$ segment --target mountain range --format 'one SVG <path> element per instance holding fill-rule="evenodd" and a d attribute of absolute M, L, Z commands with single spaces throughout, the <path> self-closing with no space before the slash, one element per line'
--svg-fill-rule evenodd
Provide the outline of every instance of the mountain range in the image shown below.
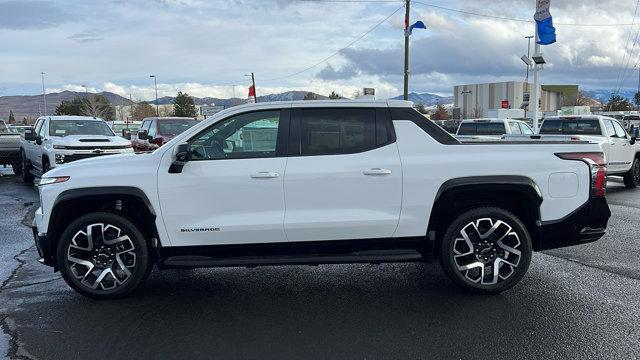
<path fill-rule="evenodd" d="M 442 96 L 434 94 L 428 93 L 422 93 L 410 92 L 408 95 L 408 99 L 416 104 L 422 104 L 425 106 L 431 106 L 439 104 L 448 104 L 453 103 L 453 96 Z M 403 100 L 403 94 L 398 96 L 391 99 L 398 100 Z"/>

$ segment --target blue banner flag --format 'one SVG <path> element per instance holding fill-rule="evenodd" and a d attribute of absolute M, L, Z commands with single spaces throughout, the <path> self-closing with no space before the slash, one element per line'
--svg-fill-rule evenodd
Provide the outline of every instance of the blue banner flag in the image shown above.
<path fill-rule="evenodd" d="M 425 24 L 421 21 L 418 21 L 416 22 L 410 26 L 408 30 L 408 34 L 411 35 L 414 28 L 425 29 L 427 29 L 426 28 Z"/>
<path fill-rule="evenodd" d="M 547 45 L 552 44 L 556 42 L 556 38 L 555 29 L 553 26 L 552 17 L 549 10 L 550 6 L 550 0 L 536 0 L 536 12 L 534 16 L 536 23 L 536 29 L 538 37 L 537 43 L 541 45 Z"/>

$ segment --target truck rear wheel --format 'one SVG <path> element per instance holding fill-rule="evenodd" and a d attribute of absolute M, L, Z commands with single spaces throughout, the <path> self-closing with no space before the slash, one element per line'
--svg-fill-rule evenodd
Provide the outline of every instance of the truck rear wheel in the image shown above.
<path fill-rule="evenodd" d="M 23 182 L 29 184 L 33 184 L 34 178 L 33 174 L 30 173 L 31 168 L 26 157 L 26 155 L 22 150 L 21 152 L 21 177 Z"/>
<path fill-rule="evenodd" d="M 515 215 L 503 209 L 494 207 L 481 207 L 464 212 L 453 220 L 445 232 L 441 245 L 440 254 L 440 263 L 443 269 L 453 282 L 468 292 L 484 294 L 497 293 L 510 289 L 520 281 L 525 274 L 531 261 L 532 249 L 530 236 L 525 226 Z"/>
<path fill-rule="evenodd" d="M 84 215 L 72 222 L 64 231 L 59 241 L 57 251 L 57 263 L 63 277 L 67 284 L 80 294 L 93 298 L 106 299 L 122 297 L 134 291 L 147 277 L 152 267 L 152 263 L 145 240 L 142 234 L 134 224 L 126 219 L 116 214 L 104 212 L 98 212 Z"/>
<path fill-rule="evenodd" d="M 623 176 L 624 183 L 626 188 L 634 188 L 640 185 L 640 160 L 637 156 L 633 162 L 631 169 Z"/>

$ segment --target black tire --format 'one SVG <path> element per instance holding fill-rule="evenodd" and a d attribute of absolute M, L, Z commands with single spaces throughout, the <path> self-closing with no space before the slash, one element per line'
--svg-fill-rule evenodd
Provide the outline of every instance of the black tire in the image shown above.
<path fill-rule="evenodd" d="M 494 207 L 481 207 L 464 212 L 455 218 L 448 227 L 444 234 L 440 248 L 440 264 L 445 272 L 453 282 L 467 292 L 479 294 L 488 294 L 499 293 L 515 286 L 522 278 L 528 269 L 531 260 L 532 248 L 530 236 L 524 224 L 513 214 L 503 209 Z M 462 234 L 463 229 L 473 247 L 469 247 Z M 495 265 L 497 265 L 497 281 L 496 278 Z M 464 270 L 459 268 L 471 266 Z M 495 226 L 494 232 L 489 230 Z M 505 246 L 511 249 L 506 251 Z"/>
<path fill-rule="evenodd" d="M 33 174 L 30 173 L 31 168 L 26 157 L 26 155 L 22 150 L 21 153 L 21 159 L 22 157 L 21 165 L 22 169 L 21 170 L 21 177 L 23 182 L 29 184 L 33 184 L 34 178 Z"/>
<path fill-rule="evenodd" d="M 12 169 L 15 175 L 21 175 L 22 168 L 22 164 L 12 164 Z"/>
<path fill-rule="evenodd" d="M 152 263 L 147 243 L 136 225 L 130 221 L 117 214 L 105 212 L 97 212 L 84 215 L 73 221 L 64 231 L 59 240 L 57 250 L 57 264 L 64 279 L 70 287 L 82 295 L 96 299 L 110 299 L 123 297 L 129 294 L 145 281 L 152 268 Z M 118 239 L 126 237 L 129 239 L 111 244 L 101 243 L 103 238 Z M 93 241 L 90 251 L 79 247 L 89 248 L 87 238 L 81 232 L 93 234 Z M 87 261 L 93 266 L 79 264 L 78 260 Z M 115 231 L 114 227 L 120 231 Z M 131 267 L 127 266 L 132 263 Z"/>
<path fill-rule="evenodd" d="M 640 186 L 640 157 L 635 157 L 631 168 L 628 172 L 624 174 L 623 178 L 624 184 L 626 188 L 635 188 Z"/>
<path fill-rule="evenodd" d="M 49 160 L 46 158 L 44 158 L 42 164 L 42 175 L 43 175 L 50 170 L 51 170 L 51 168 Z"/>

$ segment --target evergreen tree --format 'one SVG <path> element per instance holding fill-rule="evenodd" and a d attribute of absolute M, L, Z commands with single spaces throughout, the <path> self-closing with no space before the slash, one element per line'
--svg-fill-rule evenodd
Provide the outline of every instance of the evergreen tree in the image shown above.
<path fill-rule="evenodd" d="M 82 109 L 84 102 L 83 98 L 77 96 L 70 100 L 64 100 L 56 107 L 55 111 L 55 115 L 76 115 L 78 116 L 83 115 Z"/>
<path fill-rule="evenodd" d="M 174 115 L 180 117 L 196 117 L 197 113 L 193 98 L 186 93 L 178 92 L 174 104 Z"/>
<path fill-rule="evenodd" d="M 337 92 L 332 91 L 329 96 L 329 99 L 333 100 L 337 99 L 341 99 L 341 96 L 336 93 Z"/>
<path fill-rule="evenodd" d="M 606 107 L 608 111 L 626 111 L 631 109 L 631 104 L 628 99 L 616 94 L 612 94 L 607 103 Z"/>

